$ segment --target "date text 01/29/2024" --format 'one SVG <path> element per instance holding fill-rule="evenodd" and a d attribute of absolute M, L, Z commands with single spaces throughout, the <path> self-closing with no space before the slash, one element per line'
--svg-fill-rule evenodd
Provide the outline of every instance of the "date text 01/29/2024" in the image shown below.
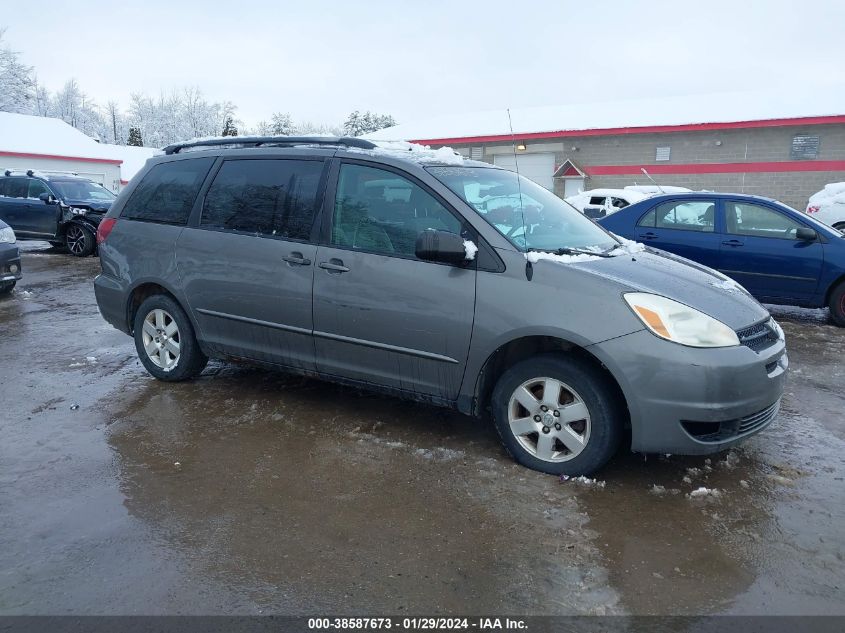
<path fill-rule="evenodd" d="M 488 617 L 468 618 L 420 617 L 405 617 L 401 618 L 385 617 L 354 617 L 350 618 L 308 618 L 308 630 L 387 630 L 391 629 L 404 630 L 477 630 L 481 631 L 496 630 L 523 630 L 527 628 L 525 621 L 521 619 Z"/>

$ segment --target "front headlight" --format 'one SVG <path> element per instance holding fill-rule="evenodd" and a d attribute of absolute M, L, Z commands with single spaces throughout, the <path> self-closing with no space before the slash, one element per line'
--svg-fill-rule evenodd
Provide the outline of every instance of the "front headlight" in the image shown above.
<path fill-rule="evenodd" d="M 629 306 L 651 332 L 664 339 L 684 345 L 695 347 L 723 347 L 736 346 L 740 344 L 737 334 L 728 326 L 714 318 L 690 307 L 662 296 L 646 293 L 626 293 L 624 297 Z"/>
<path fill-rule="evenodd" d="M 0 230 L 0 243 L 5 243 L 14 244 L 16 241 L 16 237 L 12 228 L 11 227 L 7 227 Z"/>

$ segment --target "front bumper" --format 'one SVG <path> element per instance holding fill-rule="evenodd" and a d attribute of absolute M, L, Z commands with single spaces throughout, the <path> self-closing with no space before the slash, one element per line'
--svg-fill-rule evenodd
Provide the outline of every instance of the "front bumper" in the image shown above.
<path fill-rule="evenodd" d="M 20 252 L 16 244 L 0 244 L 0 282 L 12 281 L 21 279 L 22 275 Z"/>
<path fill-rule="evenodd" d="M 705 349 L 686 347 L 663 340 L 644 330 L 595 345 L 590 348 L 615 376 L 623 391 L 629 408 L 632 430 L 632 451 L 683 454 L 707 454 L 723 450 L 764 429 L 776 418 L 789 364 L 782 338 L 757 353 L 746 346 Z"/>

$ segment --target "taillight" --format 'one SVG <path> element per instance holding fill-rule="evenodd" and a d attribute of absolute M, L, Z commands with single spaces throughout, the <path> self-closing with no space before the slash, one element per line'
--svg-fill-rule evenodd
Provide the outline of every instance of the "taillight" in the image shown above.
<path fill-rule="evenodd" d="M 108 237 L 115 225 L 117 220 L 114 218 L 105 218 L 100 223 L 97 230 L 96 240 L 98 245 L 102 244 Z"/>
<path fill-rule="evenodd" d="M 816 205 L 811 205 L 807 207 L 806 212 L 808 214 L 816 213 L 820 210 L 820 206 Z"/>

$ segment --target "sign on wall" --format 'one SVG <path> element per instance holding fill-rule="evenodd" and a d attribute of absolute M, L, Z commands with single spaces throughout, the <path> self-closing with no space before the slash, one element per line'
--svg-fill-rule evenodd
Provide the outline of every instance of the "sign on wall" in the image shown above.
<path fill-rule="evenodd" d="M 820 138 L 818 135 L 795 135 L 792 140 L 790 156 L 791 160 L 812 160 L 818 157 Z"/>

